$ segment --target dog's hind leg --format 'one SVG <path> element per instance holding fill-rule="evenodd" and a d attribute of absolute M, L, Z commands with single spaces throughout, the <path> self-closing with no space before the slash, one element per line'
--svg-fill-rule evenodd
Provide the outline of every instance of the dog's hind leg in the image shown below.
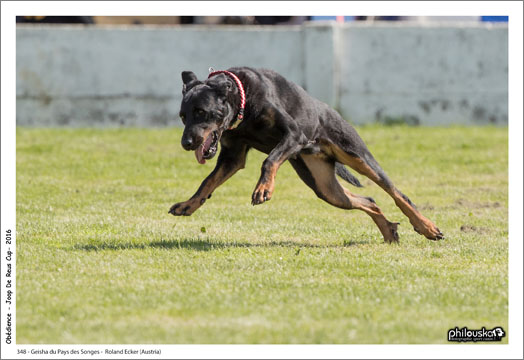
<path fill-rule="evenodd" d="M 415 231 L 429 239 L 434 240 L 443 239 L 443 235 L 433 222 L 422 215 L 408 197 L 395 187 L 364 144 L 362 143 L 357 149 L 353 148 L 347 151 L 335 144 L 331 144 L 331 149 L 337 160 L 349 166 L 361 174 L 366 176 L 376 183 L 382 188 L 394 199 L 395 203 L 408 218 L 413 226 Z"/>
<path fill-rule="evenodd" d="M 353 194 L 343 187 L 338 181 L 335 175 L 335 162 L 321 154 L 311 155 L 302 154 L 293 159 L 288 159 L 301 179 L 315 192 L 318 197 L 332 205 L 344 209 L 355 209 L 362 210 L 371 217 L 383 235 L 385 242 L 391 243 L 398 242 L 398 236 L 397 229 L 398 223 L 394 223 L 387 220 L 382 212 L 373 199 L 371 198 Z"/>

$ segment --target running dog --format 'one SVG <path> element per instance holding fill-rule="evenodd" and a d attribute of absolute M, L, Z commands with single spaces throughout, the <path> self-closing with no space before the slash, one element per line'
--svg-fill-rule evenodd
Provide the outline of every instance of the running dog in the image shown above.
<path fill-rule="evenodd" d="M 359 209 L 369 215 L 378 227 L 386 243 L 398 242 L 397 223 L 388 221 L 372 198 L 354 194 L 340 184 L 335 175 L 360 188 L 360 182 L 347 170 L 346 165 L 375 182 L 392 197 L 399 208 L 409 219 L 415 231 L 432 240 L 442 239 L 443 235 L 433 222 L 422 215 L 408 197 L 398 190 L 379 165 L 353 127 L 326 104 L 310 96 L 305 90 L 272 70 L 235 67 L 225 71 L 212 71 L 206 80 L 200 81 L 192 71 L 182 71 L 183 89 L 180 117 L 185 127 L 181 142 L 183 149 L 195 152 L 197 161 L 201 164 L 214 157 L 220 142 L 221 148 L 215 168 L 189 200 L 174 204 L 168 212 L 176 216 L 189 216 L 210 198 L 214 190 L 239 170 L 244 168 L 248 151 L 253 148 L 269 155 L 262 164 L 261 174 L 252 196 L 252 205 L 261 204 L 271 199 L 275 188 L 275 178 L 280 165 L 288 160 L 299 176 L 315 193 L 318 197 L 332 205 L 344 209 Z"/>

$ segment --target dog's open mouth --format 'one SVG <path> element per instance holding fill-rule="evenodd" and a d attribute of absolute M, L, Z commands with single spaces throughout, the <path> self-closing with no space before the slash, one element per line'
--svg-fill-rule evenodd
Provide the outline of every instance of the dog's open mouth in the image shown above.
<path fill-rule="evenodd" d="M 216 153 L 217 149 L 219 136 L 217 131 L 212 131 L 207 137 L 199 147 L 195 151 L 197 161 L 201 164 L 205 164 L 206 160 L 208 160 L 214 157 Z"/>

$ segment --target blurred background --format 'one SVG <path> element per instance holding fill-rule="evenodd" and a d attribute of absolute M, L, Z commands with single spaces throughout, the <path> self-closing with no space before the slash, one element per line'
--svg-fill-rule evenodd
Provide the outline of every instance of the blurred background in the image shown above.
<path fill-rule="evenodd" d="M 17 68 L 17 126 L 117 127 L 122 126 L 175 126 L 181 124 L 178 115 L 182 87 L 180 72 L 191 69 L 201 78 L 206 78 L 210 66 L 217 70 L 237 66 L 263 67 L 275 70 L 306 89 L 310 94 L 334 107 L 348 120 L 356 124 L 461 125 L 495 124 L 505 126 L 508 122 L 508 16 L 452 17 L 348 16 L 102 16 L 18 16 L 17 21 L 16 46 Z"/>

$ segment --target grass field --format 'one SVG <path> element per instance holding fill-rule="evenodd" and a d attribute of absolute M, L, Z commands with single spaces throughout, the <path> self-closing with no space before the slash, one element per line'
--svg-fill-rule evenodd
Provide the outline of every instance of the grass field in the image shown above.
<path fill-rule="evenodd" d="M 215 192 L 212 198 L 191 217 L 173 217 L 167 213 L 172 203 L 187 200 L 214 166 L 215 160 L 199 166 L 192 152 L 184 152 L 180 145 L 181 129 L 83 129 L 17 129 L 17 343 L 35 343 L 447 343 L 447 330 L 456 326 L 474 328 L 501 326 L 508 332 L 508 177 L 507 128 L 464 128 L 370 127 L 357 129 L 392 180 L 443 232 L 447 239 L 434 243 L 415 233 L 407 220 L 386 194 L 364 177 L 358 177 L 366 187 L 353 192 L 374 197 L 390 221 L 399 221 L 400 245 L 386 245 L 372 220 L 362 212 L 337 209 L 316 198 L 286 162 L 279 172 L 272 201 L 252 208 L 250 201 L 264 156 L 252 150 L 246 167 Z"/>

